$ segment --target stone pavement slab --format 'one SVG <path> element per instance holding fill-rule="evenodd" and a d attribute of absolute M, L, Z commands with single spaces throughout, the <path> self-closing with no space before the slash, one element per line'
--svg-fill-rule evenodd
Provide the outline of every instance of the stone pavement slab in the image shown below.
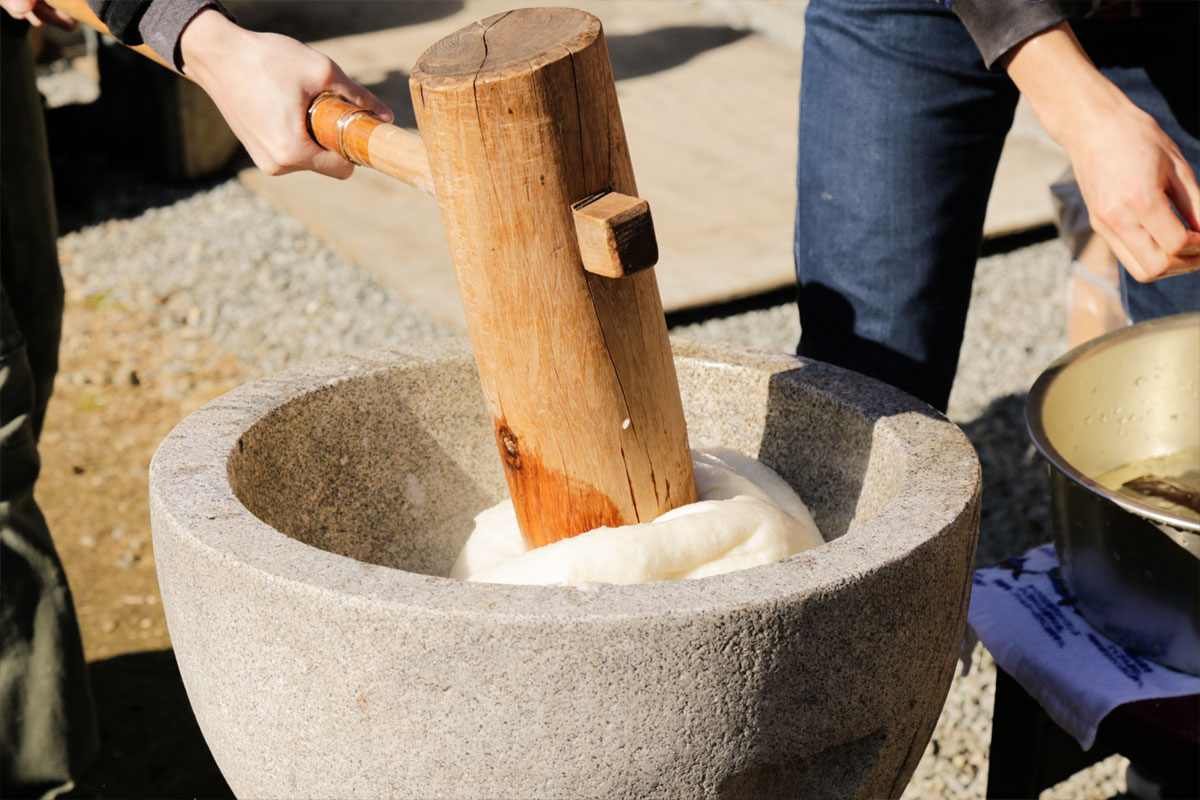
<path fill-rule="evenodd" d="M 721 23 L 692 5 L 654 0 L 584 0 L 572 4 L 597 15 L 604 24 L 640 194 L 651 203 L 661 254 L 656 270 L 665 309 L 674 310 L 736 299 L 788 285 L 794 281 L 791 252 L 800 52 L 787 38 L 763 36 Z M 366 168 L 342 183 L 309 173 L 270 178 L 251 168 L 240 175 L 253 188 L 437 318 L 463 328 L 463 317 L 436 202 L 418 191 Z M 469 0 L 463 3 L 398 4 L 421 12 L 412 19 L 379 19 L 383 28 L 309 41 L 382 98 L 396 112 L 398 125 L 415 127 L 408 91 L 408 73 L 421 53 L 441 37 L 473 21 L 512 7 L 511 0 Z M 1045 187 L 1061 172 L 1061 164 L 1037 137 L 1013 137 L 989 212 L 988 232 L 1003 234 L 1049 221 L 1049 190 L 1029 191 L 1026 186 Z M 803 4 L 791 3 L 778 10 L 802 25 Z M 387 3 L 356 3 L 365 13 L 386 16 Z M 523 0 L 522 5 L 558 5 L 544 0 Z M 328 30 L 338 33 L 332 18 Z"/>

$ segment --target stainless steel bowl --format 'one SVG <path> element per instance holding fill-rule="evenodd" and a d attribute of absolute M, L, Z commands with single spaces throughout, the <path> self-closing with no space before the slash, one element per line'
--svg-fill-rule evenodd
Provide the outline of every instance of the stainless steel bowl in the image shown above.
<path fill-rule="evenodd" d="M 1143 322 L 1088 342 L 1055 361 L 1037 380 L 1029 395 L 1027 422 L 1033 441 L 1049 463 L 1054 534 L 1064 580 L 1086 620 L 1114 641 L 1159 663 L 1200 676 L 1200 522 L 1154 506 L 1101 486 L 1094 478 L 1126 463 L 1166 455 L 1200 444 L 1200 312 Z"/>

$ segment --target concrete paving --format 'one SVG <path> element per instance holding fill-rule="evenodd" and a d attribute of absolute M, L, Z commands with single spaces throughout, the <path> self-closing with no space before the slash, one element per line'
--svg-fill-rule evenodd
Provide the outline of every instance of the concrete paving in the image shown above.
<path fill-rule="evenodd" d="M 804 2 L 702 0 L 697 5 L 656 0 L 584 0 L 573 4 L 599 16 L 604 24 L 640 194 L 651 203 L 661 252 L 657 275 L 665 309 L 674 310 L 718 303 L 786 286 L 794 282 L 791 248 L 795 196 L 794 175 Z M 272 179 L 250 168 L 240 176 L 249 185 L 436 318 L 462 329 L 464 322 L 437 206 L 428 196 L 364 168 L 341 184 L 307 173 Z M 357 29 L 338 31 L 336 20 L 281 13 L 284 2 L 251 9 L 249 22 L 305 37 L 395 109 L 398 124 L 415 127 L 407 85 L 409 70 L 424 49 L 445 35 L 473 21 L 513 6 L 510 0 L 469 0 L 461 2 L 395 4 L 357 3 L 364 17 Z M 1065 168 L 1066 160 L 1025 109 L 1019 115 L 1002 160 L 986 224 L 986 235 L 1013 233 L 1051 221 L 1049 185 Z M 525 5 L 557 5 L 545 0 L 526 0 Z M 276 19 L 254 19 L 267 12 Z"/>

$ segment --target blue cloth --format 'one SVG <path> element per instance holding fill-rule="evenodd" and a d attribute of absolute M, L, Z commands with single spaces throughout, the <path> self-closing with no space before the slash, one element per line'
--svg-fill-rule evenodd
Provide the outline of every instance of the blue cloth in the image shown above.
<path fill-rule="evenodd" d="M 996 566 L 978 570 L 974 576 L 967 621 L 999 666 L 1011 675 L 1084 750 L 1091 749 L 1100 721 L 1117 706 L 1132 702 L 1200 694 L 1200 678 L 1152 662 L 1118 645 L 1093 628 L 1078 612 L 1063 583 L 1054 546 L 1044 545 Z"/>
<path fill-rule="evenodd" d="M 988 71 L 970 35 L 952 12 L 929 0 L 813 0 L 808 8 L 800 105 L 800 134 L 795 250 L 802 335 L 798 353 L 883 379 L 944 410 L 955 374 L 987 202 L 1003 142 L 1019 95 L 1006 74 Z M 1196 119 L 1198 62 L 1194 40 L 1198 3 L 1155 5 L 1143 18 L 1072 23 L 1095 64 L 1174 139 L 1196 171 L 1200 166 Z M 1200 308 L 1200 273 L 1144 284 L 1127 281 L 1127 309 L 1135 321 Z"/>

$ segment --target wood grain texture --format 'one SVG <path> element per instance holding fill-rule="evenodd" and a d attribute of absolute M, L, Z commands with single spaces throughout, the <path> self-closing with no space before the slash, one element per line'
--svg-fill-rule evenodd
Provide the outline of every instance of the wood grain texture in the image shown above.
<path fill-rule="evenodd" d="M 589 198 L 575 205 L 573 215 L 583 267 L 590 273 L 612 278 L 620 278 L 654 266 L 658 258 L 658 249 L 648 202 L 642 199 L 614 192 L 608 192 L 597 197 Z"/>
<path fill-rule="evenodd" d="M 460 30 L 430 47 L 413 68 L 410 86 L 456 270 L 461 298 L 519 523 L 528 543 L 536 547 L 595 527 L 646 521 L 696 498 L 695 483 L 675 372 L 653 268 L 616 280 L 584 271 L 572 215 L 572 205 L 605 189 L 635 197 L 637 192 L 600 22 L 593 16 L 570 9 L 525 9 L 497 15 Z"/>

